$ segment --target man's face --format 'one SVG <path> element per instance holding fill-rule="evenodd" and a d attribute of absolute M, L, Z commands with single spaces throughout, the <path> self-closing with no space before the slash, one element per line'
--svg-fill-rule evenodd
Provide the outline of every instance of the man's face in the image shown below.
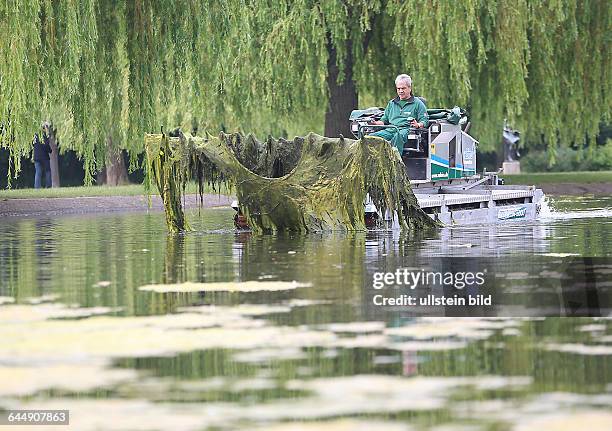
<path fill-rule="evenodd" d="M 407 100 L 410 96 L 411 90 L 411 86 L 409 85 L 404 81 L 400 81 L 396 86 L 397 93 L 400 99 L 403 100 Z"/>

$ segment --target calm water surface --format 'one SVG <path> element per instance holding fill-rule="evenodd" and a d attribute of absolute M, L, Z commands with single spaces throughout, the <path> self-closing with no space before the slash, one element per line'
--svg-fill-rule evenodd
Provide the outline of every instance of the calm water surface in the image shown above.
<path fill-rule="evenodd" d="M 487 430 L 612 429 L 612 330 L 610 302 L 612 283 L 612 198 L 555 198 L 537 222 L 453 228 L 407 235 L 385 232 L 258 236 L 233 231 L 231 209 L 202 210 L 191 214 L 193 232 L 177 236 L 167 235 L 163 214 L 128 214 L 79 217 L 3 219 L 0 228 L 0 409 L 19 408 L 71 409 L 71 429 L 305 430 Z M 375 273 L 394 272 L 400 267 L 416 272 L 484 273 L 486 282 L 480 287 L 433 286 L 373 288 Z M 490 294 L 491 306 L 378 306 L 374 296 L 444 296 L 473 297 Z M 189 292 L 187 283 L 216 283 L 217 290 Z M 170 292 L 160 293 L 150 290 L 161 285 Z"/>

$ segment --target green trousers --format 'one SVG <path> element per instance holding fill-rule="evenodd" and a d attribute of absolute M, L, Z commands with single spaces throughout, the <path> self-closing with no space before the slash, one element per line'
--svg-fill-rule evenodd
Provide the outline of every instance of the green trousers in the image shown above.
<path fill-rule="evenodd" d="M 407 128 L 397 130 L 397 129 L 390 128 L 388 129 L 384 129 L 371 134 L 371 136 L 376 136 L 381 137 L 391 143 L 391 145 L 398 149 L 400 155 L 404 154 L 403 153 L 404 144 L 407 142 L 407 136 L 410 130 Z"/>

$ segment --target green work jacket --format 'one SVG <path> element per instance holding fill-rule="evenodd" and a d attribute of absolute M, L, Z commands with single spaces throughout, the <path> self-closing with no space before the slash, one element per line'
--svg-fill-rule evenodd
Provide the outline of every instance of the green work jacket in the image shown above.
<path fill-rule="evenodd" d="M 428 127 L 429 120 L 425 104 L 418 98 L 411 95 L 409 99 L 405 100 L 399 99 L 399 96 L 389 101 L 385 109 L 384 114 L 381 119 L 386 124 L 390 124 L 402 128 L 410 127 L 410 117 L 416 119 L 418 123 L 423 123 L 424 127 Z"/>

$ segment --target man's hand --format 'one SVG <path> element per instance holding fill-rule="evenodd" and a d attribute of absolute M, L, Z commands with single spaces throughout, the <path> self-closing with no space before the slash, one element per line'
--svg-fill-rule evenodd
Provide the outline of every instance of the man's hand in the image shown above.
<path fill-rule="evenodd" d="M 369 123 L 372 125 L 384 125 L 384 122 L 379 120 L 376 120 Z"/>
<path fill-rule="evenodd" d="M 423 123 L 419 123 L 414 118 L 411 123 L 411 127 L 416 128 L 423 128 Z"/>

